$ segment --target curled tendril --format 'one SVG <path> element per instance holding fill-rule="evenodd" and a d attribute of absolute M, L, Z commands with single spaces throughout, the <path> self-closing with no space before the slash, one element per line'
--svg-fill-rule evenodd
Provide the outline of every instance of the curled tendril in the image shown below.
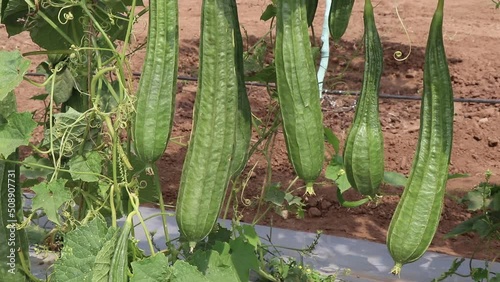
<path fill-rule="evenodd" d="M 44 9 L 47 9 L 52 6 L 52 5 L 51 1 L 42 0 L 41 2 L 40 0 L 40 7 Z"/>
<path fill-rule="evenodd" d="M 67 140 L 63 145 L 62 150 L 62 155 L 66 157 L 71 157 L 73 154 L 73 142 L 71 140 Z"/>
<path fill-rule="evenodd" d="M 402 51 L 398 50 L 399 51 L 394 52 L 393 56 L 396 61 L 404 61 L 407 59 L 408 59 L 411 54 L 412 48 L 412 44 L 410 36 L 406 27 L 399 13 L 398 4 L 397 6 L 396 0 L 394 1 L 396 14 L 400 23 L 403 28 L 409 43 L 409 50 L 407 55 L 403 57 L 403 55 Z"/>
<path fill-rule="evenodd" d="M 104 22 L 100 24 L 102 25 L 101 26 L 105 32 L 108 32 L 112 27 L 108 22 Z"/>
<path fill-rule="evenodd" d="M 140 184 L 138 185 L 140 189 L 145 189 L 147 186 L 147 182 L 146 180 L 142 180 L 138 183 Z"/>
<path fill-rule="evenodd" d="M 64 12 L 65 10 L 72 7 L 72 5 L 68 5 L 61 8 L 58 13 L 58 20 L 60 24 L 66 24 L 74 19 L 74 15 L 70 12 L 72 11 Z"/>

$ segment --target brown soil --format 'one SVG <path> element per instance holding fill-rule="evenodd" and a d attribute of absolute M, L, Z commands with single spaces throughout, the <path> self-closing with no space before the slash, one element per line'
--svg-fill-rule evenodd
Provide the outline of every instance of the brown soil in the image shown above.
<path fill-rule="evenodd" d="M 462 196 L 483 180 L 485 171 L 489 169 L 493 172 L 492 182 L 500 183 L 500 104 L 457 103 L 455 105 L 454 141 L 450 173 L 468 173 L 471 177 L 449 180 L 442 220 L 430 250 L 467 257 L 471 256 L 481 242 L 477 236 L 466 235 L 444 241 L 443 236 L 457 224 L 471 216 L 464 206 L 457 203 L 453 198 Z M 478 1 L 456 0 L 447 2 L 445 9 L 444 39 L 456 98 L 500 99 L 500 61 L 498 57 L 498 47 L 500 43 L 500 10 L 495 10 L 490 0 Z M 408 0 L 398 0 L 398 8 L 412 42 L 411 46 L 398 20 L 394 7 L 394 1 L 377 2 L 375 9 L 377 23 L 384 47 L 385 61 L 381 92 L 388 94 L 418 96 L 422 90 L 422 72 L 426 39 L 431 18 L 437 1 L 433 0 L 412 1 Z M 336 198 L 334 185 L 322 177 L 315 188 L 317 195 L 307 199 L 305 219 L 299 220 L 290 215 L 287 220 L 272 212 L 262 223 L 281 227 L 314 232 L 319 229 L 328 234 L 384 242 L 389 222 L 399 199 L 400 189 L 383 187 L 385 195 L 377 206 L 372 204 L 353 209 L 341 208 Z M 380 105 L 381 117 L 385 139 L 386 170 L 409 174 L 418 136 L 420 102 L 382 98 Z M 327 88 L 342 90 L 359 90 L 361 86 L 363 65 L 362 51 L 360 44 L 363 30 L 362 21 L 362 1 L 357 1 L 346 36 L 340 43 L 332 47 L 329 71 L 327 75 Z M 180 1 L 180 29 L 181 43 L 180 75 L 195 76 L 197 71 L 200 10 L 198 0 Z M 165 200 L 168 204 L 175 204 L 182 166 L 186 148 L 171 142 L 166 153 L 158 163 Z M 352 105 L 356 98 L 352 96 L 327 96 L 334 104 L 324 102 L 324 122 L 343 142 L 353 117 L 353 110 L 345 111 L 343 107 Z M 192 82 L 180 82 L 174 131 L 172 136 L 186 143 L 190 133 L 193 104 L 197 85 Z M 253 42 L 268 30 L 268 24 L 258 19 L 270 0 L 248 0 L 239 1 L 240 21 L 249 36 L 249 41 Z M 287 187 L 295 176 L 287 157 L 282 134 L 277 136 L 271 160 L 273 173 L 271 182 Z M 251 158 L 244 175 L 258 162 L 245 191 L 245 198 L 252 200 L 261 193 L 266 167 L 262 156 L 256 155 Z M 269 98 L 265 88 L 257 86 L 248 86 L 248 92 L 254 114 L 261 118 L 266 115 Z M 3 41 L 1 49 L 37 50 L 25 33 Z M 43 106 L 28 98 L 38 92 L 24 83 L 18 93 L 19 110 L 27 110 Z M 491 258 L 500 252 L 500 242 L 474 255 L 479 258 Z M 136 44 L 143 43 L 147 27 L 144 18 L 136 25 Z M 139 51 L 132 57 L 132 70 L 140 71 L 145 52 Z M 406 55 L 411 47 L 411 55 L 400 63 L 393 58 L 393 53 L 400 50 Z M 242 210 L 243 220 L 250 221 L 257 210 L 249 207 Z M 317 17 L 315 24 L 316 35 L 321 31 L 322 17 Z M 323 15 L 324 4 L 321 0 L 318 15 Z M 346 197 L 354 199 L 357 195 L 350 191 Z M 1 37 L 6 37 L 6 30 L 2 27 Z M 35 71 L 34 63 L 29 71 Z M 300 187 L 300 182 L 293 187 Z"/>

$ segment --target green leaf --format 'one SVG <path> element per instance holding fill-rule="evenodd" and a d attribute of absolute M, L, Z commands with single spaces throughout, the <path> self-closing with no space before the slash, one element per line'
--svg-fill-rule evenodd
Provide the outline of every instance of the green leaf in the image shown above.
<path fill-rule="evenodd" d="M 23 79 L 23 77 L 30 65 L 30 61 L 21 56 L 21 53 L 18 51 L 1 51 L 0 54 L 0 101 L 4 100 L 8 93 L 15 89 L 20 83 Z"/>
<path fill-rule="evenodd" d="M 45 101 L 49 95 L 50 94 L 48 94 L 44 93 L 46 94 L 41 94 L 33 96 L 30 98 L 31 100 L 40 101 Z"/>
<path fill-rule="evenodd" d="M 335 183 L 342 193 L 343 193 L 351 187 L 350 183 L 349 182 L 345 173 L 342 156 L 338 155 L 335 155 L 330 162 L 327 167 L 325 173 L 325 177 L 335 182 Z"/>
<path fill-rule="evenodd" d="M 294 195 L 290 193 L 286 193 L 285 198 L 286 201 L 288 205 L 293 206 L 291 205 L 303 206 L 302 198 Z"/>
<path fill-rule="evenodd" d="M 249 74 L 245 76 L 245 80 L 248 81 L 253 81 L 267 83 L 272 83 L 276 82 L 276 73 L 275 66 L 273 65 L 269 65 L 254 73 Z"/>
<path fill-rule="evenodd" d="M 111 91 L 114 91 L 114 93 L 119 93 L 120 89 L 120 84 L 118 80 L 116 80 L 112 82 L 111 81 L 110 85 L 106 84 L 104 84 L 101 90 L 100 94 L 100 98 L 99 105 L 101 109 L 101 111 L 106 112 L 110 112 L 114 110 L 115 110 L 119 103 L 118 102 L 113 95 Z"/>
<path fill-rule="evenodd" d="M 479 215 L 462 222 L 459 224 L 449 232 L 443 236 L 445 239 L 463 234 L 474 231 L 474 226 L 476 222 L 485 218 L 485 215 Z"/>
<path fill-rule="evenodd" d="M 132 262 L 133 275 L 130 282 L 159 282 L 170 281 L 172 274 L 172 270 L 168 266 L 168 259 L 162 254 L 158 254 L 139 261 Z"/>
<path fill-rule="evenodd" d="M 51 281 L 58 282 L 73 282 L 92 281 L 96 258 L 100 251 L 108 241 L 112 240 L 116 232 L 116 228 L 109 228 L 106 223 L 102 218 L 98 217 L 86 224 L 78 227 L 74 230 L 67 233 L 64 239 L 64 246 L 61 252 L 61 256 L 54 264 L 54 270 Z"/>
<path fill-rule="evenodd" d="M 388 171 L 384 171 L 384 182 L 387 184 L 394 186 L 398 186 L 403 187 L 406 185 L 407 179 L 404 175 L 399 173 Z"/>
<path fill-rule="evenodd" d="M 73 180 L 81 180 L 87 182 L 94 182 L 99 181 L 99 177 L 97 175 L 85 174 L 81 173 L 87 173 L 100 174 L 102 169 L 102 165 L 103 159 L 98 152 L 93 151 L 88 153 L 83 156 L 79 155 L 71 158 L 68 164 L 70 168 L 70 172 Z"/>
<path fill-rule="evenodd" d="M 73 156 L 77 152 L 78 152 L 83 143 L 84 148 L 83 152 L 91 151 L 94 147 L 96 139 L 100 130 L 99 126 L 101 122 L 99 118 L 91 119 L 92 115 L 85 115 L 71 108 L 70 108 L 64 113 L 59 113 L 54 115 L 55 120 L 53 124 L 52 135 L 54 154 L 69 157 Z M 51 133 L 47 128 L 44 133 L 44 139 L 42 146 L 50 147 Z M 86 134 L 89 123 L 91 130 Z"/>
<path fill-rule="evenodd" d="M 494 211 L 500 211 L 500 193 L 495 193 L 492 198 L 489 207 L 490 208 Z"/>
<path fill-rule="evenodd" d="M 67 180 L 61 179 L 57 179 L 49 183 L 44 182 L 37 185 L 32 188 L 32 189 L 36 194 L 33 200 L 33 205 L 32 207 L 33 211 L 40 209 L 43 209 L 47 216 L 49 220 L 55 223 L 60 224 L 58 215 L 58 211 L 62 204 L 71 200 L 72 196 L 70 192 L 65 188 L 65 184 Z"/>
<path fill-rule="evenodd" d="M 345 173 L 346 172 L 342 170 L 343 173 L 340 175 L 336 182 L 338 189 L 343 193 L 348 190 L 351 186 L 349 182 Z"/>
<path fill-rule="evenodd" d="M 139 195 L 140 204 L 145 203 L 158 203 L 158 196 L 157 189 L 154 184 L 155 184 L 154 176 L 147 174 L 144 169 L 146 165 L 134 154 L 130 154 L 128 157 L 131 164 L 134 169 L 128 173 L 130 182 L 134 176 L 140 184 L 145 182 L 146 186 L 141 188 Z M 109 171 L 112 171 L 111 166 Z"/>
<path fill-rule="evenodd" d="M 330 128 L 329 128 L 325 126 L 324 129 L 324 135 L 327 142 L 332 145 L 336 153 L 336 154 L 340 154 L 340 148 L 339 150 L 340 145 L 340 141 Z"/>
<path fill-rule="evenodd" d="M 488 279 L 489 274 L 489 270 L 485 268 L 472 268 L 471 274 L 471 278 L 475 281 L 483 281 L 486 279 Z"/>
<path fill-rule="evenodd" d="M 244 238 L 246 239 L 248 243 L 254 247 L 254 251 L 255 250 L 262 244 L 258 235 L 256 231 L 255 232 L 255 227 L 251 225 L 242 225 L 243 233 Z"/>
<path fill-rule="evenodd" d="M 22 20 L 21 21 L 18 19 L 26 19 L 26 16 L 29 12 L 29 8 L 26 1 L 6 1 L 2 1 L 2 23 L 5 24 L 9 36 L 15 35 L 23 31 L 25 27 L 26 22 Z"/>
<path fill-rule="evenodd" d="M 35 224 L 30 224 L 25 227 L 25 228 L 28 239 L 28 241 L 31 245 L 42 244 L 43 244 L 45 239 L 48 234 L 48 230 L 45 229 Z"/>
<path fill-rule="evenodd" d="M 58 72 L 55 76 L 54 87 L 53 91 L 54 95 L 54 102 L 57 104 L 63 103 L 69 100 L 69 99 L 72 94 L 73 88 L 75 84 L 75 81 L 73 76 L 68 68 L 64 68 L 62 71 Z M 45 88 L 48 93 L 52 93 L 52 82 L 49 82 Z"/>
<path fill-rule="evenodd" d="M 464 174 L 456 173 L 454 174 L 449 174 L 448 176 L 448 180 L 452 179 L 461 178 L 466 178 L 471 176 L 468 174 Z"/>
<path fill-rule="evenodd" d="M 213 231 L 208 235 L 208 239 L 207 241 L 208 245 L 212 245 L 216 242 L 218 241 L 227 242 L 231 239 L 232 233 L 229 229 L 222 227 L 218 222 L 216 226 L 215 226 Z"/>
<path fill-rule="evenodd" d="M 285 192 L 280 190 L 280 185 L 278 184 L 273 184 L 268 186 L 265 193 L 264 198 L 265 201 L 270 202 L 277 206 L 282 206 L 285 196 Z"/>
<path fill-rule="evenodd" d="M 7 118 L 12 114 L 16 112 L 17 112 L 17 108 L 16 97 L 13 91 L 11 91 L 2 99 L 0 99 L 0 119 L 3 119 L 0 123 L 5 123 Z"/>
<path fill-rule="evenodd" d="M 185 261 L 177 260 L 172 267 L 172 273 L 173 273 L 172 277 L 171 282 L 208 282 L 209 280 L 198 270 L 196 266 L 192 265 Z M 221 280 L 217 282 L 222 282 Z"/>
<path fill-rule="evenodd" d="M 8 156 L 15 151 L 17 147 L 28 144 L 33 131 L 37 126 L 36 122 L 32 120 L 31 114 L 26 112 L 22 113 L 16 113 L 11 114 L 7 119 L 7 123 L 0 124 L 0 155 Z"/>
<path fill-rule="evenodd" d="M 40 165 L 50 167 L 52 167 L 52 162 L 48 159 L 39 157 L 35 155 L 36 156 L 30 156 L 24 159 L 23 164 L 20 168 L 20 174 L 28 179 L 47 178 L 47 176 L 55 170 L 43 168 L 35 165 Z"/>
<path fill-rule="evenodd" d="M 492 230 L 493 231 L 489 222 L 487 219 L 488 218 L 482 218 L 474 222 L 473 227 L 472 227 L 474 231 L 476 231 L 481 238 L 489 237 L 487 236 L 491 234 Z"/>
<path fill-rule="evenodd" d="M 92 282 L 107 282 L 109 279 L 109 274 L 111 267 L 112 256 L 113 256 L 116 245 L 116 242 L 119 234 L 115 228 L 111 228 L 113 233 L 113 235 L 110 240 L 106 241 L 102 247 L 97 254 L 94 263 L 93 271 Z"/>
<path fill-rule="evenodd" d="M 229 253 L 230 249 L 230 244 L 223 242 L 218 242 L 213 246 L 214 250 L 205 250 L 207 251 L 200 250 L 194 253 L 192 257 L 189 260 L 190 263 L 197 266 L 198 270 L 205 275 L 207 281 L 215 282 L 226 281 L 240 281 L 237 271 L 234 267 Z"/>
<path fill-rule="evenodd" d="M 276 5 L 270 4 L 266 7 L 266 9 L 262 14 L 259 20 L 266 21 L 276 16 L 277 12 L 277 7 L 275 6 Z"/>
<path fill-rule="evenodd" d="M 443 273 L 442 273 L 440 277 L 432 280 L 433 282 L 437 282 L 445 280 L 445 279 L 454 275 L 465 260 L 465 258 L 458 259 L 457 257 L 452 263 L 452 264 L 448 270 Z"/>
<path fill-rule="evenodd" d="M 330 180 L 335 181 L 339 178 L 344 167 L 343 162 L 342 156 L 338 155 L 335 155 L 330 162 L 327 167 L 325 173 L 325 177 Z"/>
<path fill-rule="evenodd" d="M 468 192 L 466 196 L 464 196 L 463 201 L 467 202 L 468 204 L 468 210 L 472 211 L 476 211 L 481 209 L 486 205 L 487 207 L 487 202 L 484 200 L 488 201 L 488 199 L 484 199 L 483 194 L 481 191 L 477 190 L 473 190 L 473 191 Z"/>
<path fill-rule="evenodd" d="M 254 270 L 257 271 L 259 267 L 259 261 L 257 258 L 253 245 L 249 243 L 244 241 L 242 237 L 237 237 L 234 241 L 230 242 L 231 252 L 231 259 L 233 266 L 235 269 L 240 281 L 244 282 L 249 281 L 250 270 Z"/>

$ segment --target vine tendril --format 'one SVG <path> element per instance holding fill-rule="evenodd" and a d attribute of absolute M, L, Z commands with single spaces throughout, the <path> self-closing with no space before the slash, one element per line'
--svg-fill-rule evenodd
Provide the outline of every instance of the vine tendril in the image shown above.
<path fill-rule="evenodd" d="M 397 0 L 394 1 L 394 2 L 396 14 L 401 25 L 402 26 L 409 43 L 409 50 L 407 55 L 403 57 L 403 55 L 402 51 L 398 50 L 394 52 L 393 57 L 395 60 L 400 62 L 403 61 L 407 60 L 411 54 L 412 48 L 412 42 L 410 36 L 402 18 L 401 17 L 399 13 L 398 5 L 397 4 Z"/>

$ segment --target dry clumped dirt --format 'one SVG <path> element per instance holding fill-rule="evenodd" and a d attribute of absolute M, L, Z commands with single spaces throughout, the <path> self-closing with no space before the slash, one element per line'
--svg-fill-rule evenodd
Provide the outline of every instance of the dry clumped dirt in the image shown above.
<path fill-rule="evenodd" d="M 487 170 L 493 173 L 492 182 L 500 183 L 500 104 L 464 102 L 455 102 L 454 137 L 450 173 L 468 173 L 471 177 L 449 180 L 441 223 L 430 250 L 467 257 L 471 257 L 479 244 L 479 238 L 471 234 L 445 240 L 443 236 L 457 224 L 471 217 L 465 206 L 457 203 L 455 199 L 462 196 L 482 181 Z M 457 0 L 445 2 L 444 43 L 448 57 L 455 98 L 500 99 L 500 10 L 494 10 L 494 4 L 486 0 L 471 1 Z M 381 93 L 399 96 L 417 96 L 421 95 L 425 45 L 432 16 L 437 0 L 412 1 L 400 0 L 374 2 L 377 25 L 384 48 L 384 73 L 381 86 Z M 352 209 L 342 208 L 336 199 L 335 186 L 323 177 L 315 187 L 317 195 L 306 199 L 305 219 L 296 219 L 293 215 L 285 219 L 271 212 L 261 223 L 275 226 L 312 232 L 322 230 L 327 234 L 384 242 L 388 226 L 402 190 L 394 187 L 383 187 L 384 196 L 378 204 L 370 204 Z M 386 170 L 409 174 L 418 137 L 420 102 L 415 100 L 382 99 L 380 103 L 381 118 L 385 139 Z M 356 1 L 349 27 L 342 41 L 332 46 L 330 64 L 326 79 L 326 88 L 338 90 L 359 90 L 362 82 L 363 62 L 361 40 L 363 31 L 362 20 L 362 1 Z M 181 40 L 179 74 L 185 76 L 195 76 L 197 71 L 200 10 L 200 1 L 180 0 L 180 34 Z M 166 204 L 175 203 L 186 148 L 171 142 L 165 154 L 158 163 Z M 328 95 L 323 104 L 324 123 L 336 134 L 343 143 L 354 114 L 353 110 L 345 110 L 355 102 L 356 96 Z M 183 81 L 179 85 L 175 123 L 172 137 L 185 143 L 189 138 L 196 83 Z M 247 0 L 238 2 L 240 20 L 247 42 L 254 42 L 265 34 L 270 24 L 258 20 L 270 0 Z M 271 181 L 287 187 L 295 176 L 287 157 L 282 133 L 277 135 L 271 161 L 273 172 Z M 257 163 L 245 192 L 245 198 L 252 199 L 261 194 L 266 166 L 262 156 L 256 155 L 251 158 L 244 175 Z M 270 97 L 264 87 L 247 86 L 253 113 L 258 117 L 265 117 Z M 7 39 L 5 28 L 1 26 L 2 49 L 36 50 L 28 35 L 23 34 Z M 17 93 L 20 110 L 30 110 L 43 105 L 28 99 L 38 91 L 25 83 Z M 137 46 L 146 39 L 147 25 L 144 17 L 134 28 Z M 500 252 L 499 242 L 475 254 L 476 258 L 492 258 Z M 130 63 L 134 71 L 141 71 L 144 54 L 143 50 L 134 54 Z M 324 4 L 321 0 L 314 25 L 317 38 L 321 30 Z M 241 210 L 244 222 L 252 219 L 256 209 L 249 207 Z M 405 34 L 395 10 L 395 3 L 407 29 L 411 43 Z M 406 60 L 398 61 L 393 58 L 394 52 L 401 51 L 405 55 L 411 52 Z M 357 199 L 356 193 L 348 192 L 346 198 Z M 34 71 L 37 64 L 33 63 L 30 71 Z"/>

